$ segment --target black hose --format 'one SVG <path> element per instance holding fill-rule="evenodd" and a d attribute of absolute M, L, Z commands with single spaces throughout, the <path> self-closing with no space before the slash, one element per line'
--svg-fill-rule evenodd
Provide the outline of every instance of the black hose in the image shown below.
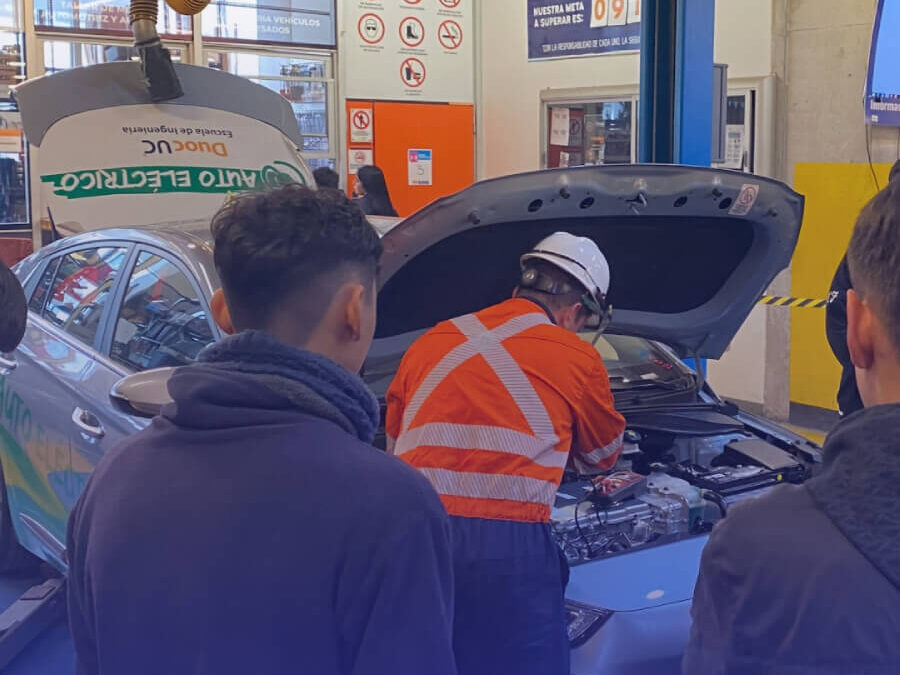
<path fill-rule="evenodd" d="M 710 490 L 704 490 L 701 494 L 704 500 L 711 502 L 718 507 L 723 518 L 727 516 L 728 506 L 724 498 L 720 494 Z"/>

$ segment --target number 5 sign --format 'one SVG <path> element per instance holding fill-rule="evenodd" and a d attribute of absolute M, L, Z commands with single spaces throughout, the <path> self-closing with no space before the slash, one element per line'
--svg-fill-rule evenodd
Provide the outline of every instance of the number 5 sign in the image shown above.
<path fill-rule="evenodd" d="M 641 8 L 641 0 L 591 0 L 592 6 L 590 28 L 626 25 L 640 22 Z"/>

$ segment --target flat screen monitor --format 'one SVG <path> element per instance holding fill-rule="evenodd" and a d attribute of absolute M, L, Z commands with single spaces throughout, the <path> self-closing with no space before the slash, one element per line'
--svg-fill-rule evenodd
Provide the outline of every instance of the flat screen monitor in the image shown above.
<path fill-rule="evenodd" d="M 900 38 L 900 0 L 879 0 L 876 12 L 869 62 L 865 102 L 865 109 L 867 122 L 874 125 L 900 126 Z"/>

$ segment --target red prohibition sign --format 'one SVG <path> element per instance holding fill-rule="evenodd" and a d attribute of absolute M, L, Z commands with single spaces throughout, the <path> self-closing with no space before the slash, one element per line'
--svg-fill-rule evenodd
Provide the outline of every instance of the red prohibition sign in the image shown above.
<path fill-rule="evenodd" d="M 449 50 L 454 50 L 460 47 L 463 39 L 463 32 L 460 26 L 456 21 L 450 20 L 446 20 L 440 23 L 438 37 L 442 46 Z"/>
<path fill-rule="evenodd" d="M 460 4 L 461 0 L 440 0 L 440 3 L 444 6 L 450 9 L 454 9 Z"/>
<path fill-rule="evenodd" d="M 384 38 L 385 30 L 384 22 L 378 14 L 368 13 L 361 16 L 358 23 L 358 32 L 362 40 L 369 44 L 378 44 Z"/>
<path fill-rule="evenodd" d="M 398 30 L 403 43 L 409 47 L 416 47 L 422 44 L 425 38 L 425 31 L 423 23 L 417 17 L 406 17 L 400 22 Z"/>
<path fill-rule="evenodd" d="M 401 78 L 406 85 L 412 88 L 418 88 L 425 82 L 426 76 L 426 71 L 425 66 L 419 59 L 410 57 L 404 60 L 401 66 Z"/>
<path fill-rule="evenodd" d="M 370 117 L 368 112 L 364 110 L 360 110 L 355 113 L 352 120 L 354 127 L 361 130 L 365 130 L 369 127 L 371 122 Z"/>

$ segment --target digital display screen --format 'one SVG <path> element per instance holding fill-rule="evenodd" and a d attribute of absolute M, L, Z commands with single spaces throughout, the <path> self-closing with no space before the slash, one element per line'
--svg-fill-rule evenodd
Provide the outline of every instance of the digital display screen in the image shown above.
<path fill-rule="evenodd" d="M 900 0 L 879 0 L 873 34 L 868 73 L 865 105 L 867 123 L 879 125 L 900 126 L 900 70 L 897 66 L 900 62 L 900 42 L 897 38 L 900 33 Z"/>

